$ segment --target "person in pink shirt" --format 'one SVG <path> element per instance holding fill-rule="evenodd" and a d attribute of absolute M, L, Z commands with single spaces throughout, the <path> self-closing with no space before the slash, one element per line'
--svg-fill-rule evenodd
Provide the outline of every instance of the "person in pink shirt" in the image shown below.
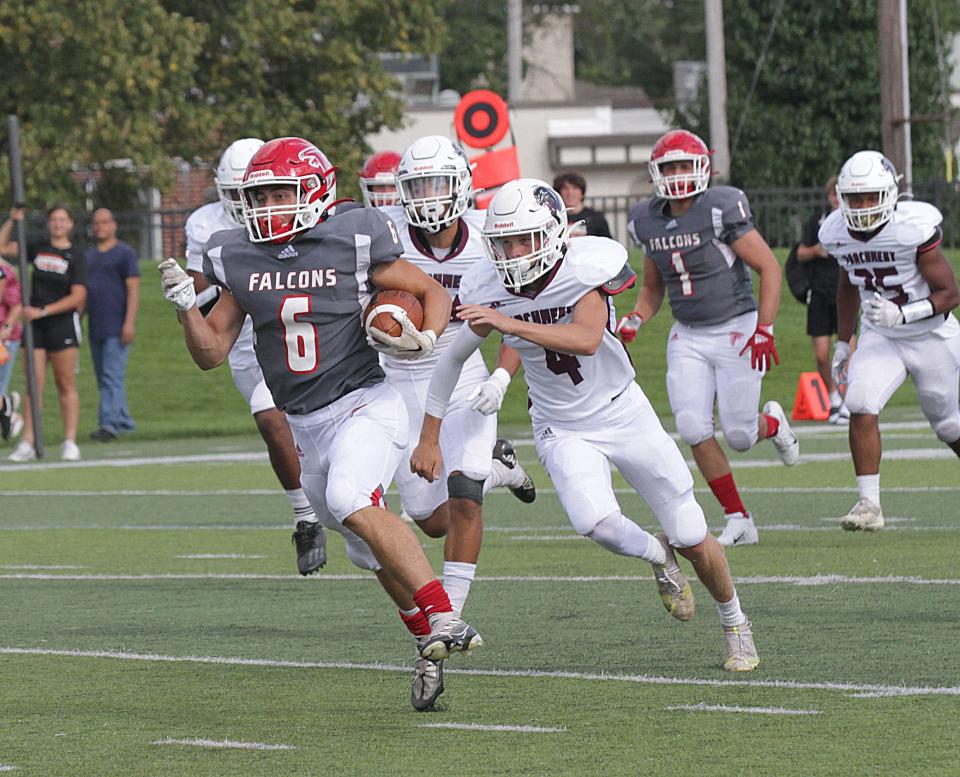
<path fill-rule="evenodd" d="M 0 393 L 6 395 L 21 341 L 22 329 L 20 322 L 22 311 L 22 291 L 18 276 L 12 265 L 0 259 L 0 346 Z"/>

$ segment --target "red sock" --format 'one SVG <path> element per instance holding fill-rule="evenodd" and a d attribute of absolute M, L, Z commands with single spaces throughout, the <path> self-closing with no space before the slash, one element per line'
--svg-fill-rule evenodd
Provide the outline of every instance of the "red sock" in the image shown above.
<path fill-rule="evenodd" d="M 766 419 L 767 433 L 765 439 L 775 436 L 779 428 L 779 421 L 775 418 L 769 415 L 764 414 L 764 418 Z"/>
<path fill-rule="evenodd" d="M 399 614 L 402 621 L 412 635 L 416 637 L 429 635 L 431 630 L 428 620 L 421 610 L 417 609 L 415 613 L 408 615 L 401 610 Z"/>
<path fill-rule="evenodd" d="M 724 510 L 725 514 L 737 513 L 748 514 L 735 485 L 732 474 L 729 473 L 707 483 Z"/>
<path fill-rule="evenodd" d="M 438 579 L 435 579 L 415 592 L 413 599 L 422 612 L 424 616 L 428 618 L 435 614 L 449 612 L 453 610 L 447 593 Z"/>

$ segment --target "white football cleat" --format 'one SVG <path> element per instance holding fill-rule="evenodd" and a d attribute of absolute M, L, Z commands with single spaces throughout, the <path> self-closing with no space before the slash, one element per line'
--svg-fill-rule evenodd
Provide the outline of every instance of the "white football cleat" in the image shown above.
<path fill-rule="evenodd" d="M 754 522 L 749 514 L 734 513 L 727 515 L 725 527 L 717 539 L 720 545 L 728 547 L 743 545 L 758 544 L 758 531 Z"/>
<path fill-rule="evenodd" d="M 878 531 L 884 527 L 884 520 L 881 507 L 865 497 L 861 497 L 848 514 L 841 519 L 841 526 L 844 530 L 853 531 L 861 530 L 868 531 Z"/>
<path fill-rule="evenodd" d="M 661 600 L 668 612 L 675 618 L 682 621 L 688 621 L 694 617 L 695 611 L 694 593 L 686 577 L 678 565 L 675 553 L 665 534 L 661 532 L 655 535 L 655 539 L 663 546 L 667 558 L 663 565 L 651 563 Z"/>
<path fill-rule="evenodd" d="M 723 630 L 726 646 L 726 658 L 723 665 L 724 671 L 737 672 L 746 672 L 753 671 L 759 665 L 760 661 L 754 642 L 750 622 L 745 620 L 742 624 L 735 626 L 724 626 Z"/>
<path fill-rule="evenodd" d="M 777 433 L 770 438 L 777 450 L 781 461 L 789 467 L 799 462 L 800 454 L 799 441 L 797 437 L 792 431 L 782 407 L 778 402 L 770 401 L 765 404 L 763 410 L 764 414 L 769 415 L 776 419 L 779 424 Z"/>

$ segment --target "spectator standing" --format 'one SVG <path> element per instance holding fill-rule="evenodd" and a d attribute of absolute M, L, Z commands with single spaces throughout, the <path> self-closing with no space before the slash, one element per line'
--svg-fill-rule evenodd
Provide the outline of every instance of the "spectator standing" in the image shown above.
<path fill-rule="evenodd" d="M 125 375 L 129 348 L 134 339 L 139 293 L 139 277 L 138 258 L 133 248 L 116 237 L 117 223 L 111 211 L 103 207 L 93 213 L 92 228 L 95 245 L 87 249 L 84 255 L 88 273 L 88 294 L 87 303 L 90 349 L 99 391 L 98 427 L 91 435 L 91 439 L 107 442 L 116 438 L 119 433 L 134 430 L 135 424 L 128 411 L 125 384 Z"/>
<path fill-rule="evenodd" d="M 568 222 L 573 226 L 570 233 L 571 237 L 587 235 L 611 238 L 612 236 L 605 215 L 601 212 L 584 206 L 584 199 L 586 191 L 586 182 L 582 175 L 575 172 L 567 172 L 556 176 L 553 182 L 553 187 L 560 195 L 567 209 Z M 577 226 L 580 221 L 583 225 Z"/>
<path fill-rule="evenodd" d="M 37 382 L 37 395 L 42 401 L 48 360 L 52 366 L 61 410 L 64 436 L 60 458 L 69 461 L 80 460 L 80 452 L 76 440 L 80 404 L 76 384 L 77 353 L 81 340 L 79 313 L 86 301 L 86 268 L 83 257 L 70 242 L 75 220 L 64 205 L 54 205 L 47 213 L 48 240 L 28 245 L 27 252 L 33 267 L 31 279 L 29 304 L 23 308 L 23 318 L 32 329 L 34 346 L 33 359 Z M 24 400 L 24 437 L 9 458 L 16 463 L 36 458 L 29 397 Z M 24 219 L 24 208 L 13 208 L 9 218 L 0 228 L 0 256 L 12 258 L 18 254 L 17 242 L 10 239 L 14 222 Z"/>
<path fill-rule="evenodd" d="M 21 286 L 16 272 L 12 265 L 0 259 L 0 395 L 7 393 L 22 335 L 22 326 L 20 322 L 23 310 Z M 2 356 L 5 350 L 6 357 Z"/>
<path fill-rule="evenodd" d="M 850 414 L 832 377 L 830 355 L 831 339 L 837 332 L 837 292 L 839 276 L 839 266 L 835 258 L 826 251 L 819 241 L 818 232 L 826 218 L 839 207 L 836 191 L 837 177 L 833 176 L 824 187 L 829 203 L 829 208 L 813 216 L 805 227 L 796 255 L 799 262 L 807 265 L 809 269 L 810 291 L 808 298 L 806 332 L 811 338 L 818 372 L 829 393 L 831 409 L 828 423 L 845 425 L 849 423 Z"/>

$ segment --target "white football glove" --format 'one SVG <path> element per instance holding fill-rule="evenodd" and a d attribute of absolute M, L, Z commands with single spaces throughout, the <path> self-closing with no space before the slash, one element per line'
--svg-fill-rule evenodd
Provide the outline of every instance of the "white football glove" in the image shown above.
<path fill-rule="evenodd" d="M 406 360 L 412 360 L 422 358 L 429 355 L 434 349 L 438 336 L 431 330 L 420 331 L 411 322 L 405 311 L 398 309 L 391 312 L 393 318 L 402 326 L 402 334 L 398 337 L 394 337 L 374 328 L 367 329 L 367 341 L 369 345 L 378 351 L 394 358 Z"/>
<path fill-rule="evenodd" d="M 161 262 L 158 266 L 161 276 L 161 281 L 165 298 L 172 303 L 181 311 L 186 311 L 196 306 L 196 294 L 193 280 L 179 265 L 175 259 L 169 258 Z"/>
<path fill-rule="evenodd" d="M 467 398 L 471 405 L 472 410 L 479 412 L 484 415 L 491 415 L 497 413 L 501 407 L 508 386 L 511 380 L 509 372 L 502 368 L 497 368 L 486 381 L 477 386 Z"/>
<path fill-rule="evenodd" d="M 900 307 L 875 291 L 873 297 L 867 303 L 864 310 L 867 320 L 875 326 L 888 328 L 898 326 L 904 323 L 904 314 Z"/>
<path fill-rule="evenodd" d="M 835 347 L 831 370 L 834 381 L 840 386 L 846 385 L 848 376 L 848 363 L 851 353 L 850 344 L 847 342 L 837 340 Z"/>

